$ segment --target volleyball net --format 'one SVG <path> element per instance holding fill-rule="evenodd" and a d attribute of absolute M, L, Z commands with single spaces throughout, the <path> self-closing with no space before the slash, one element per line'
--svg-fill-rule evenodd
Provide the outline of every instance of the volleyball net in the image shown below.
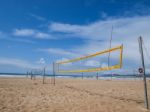
<path fill-rule="evenodd" d="M 95 54 L 89 54 L 91 55 L 84 56 L 77 58 L 71 59 L 55 62 L 53 65 L 53 67 L 55 74 L 58 73 L 63 73 L 61 74 L 68 73 L 76 73 L 91 72 L 106 71 L 110 70 L 119 69 L 122 67 L 122 63 L 123 49 L 123 45 L 121 45 L 119 46 L 102 51 L 94 53 Z M 109 64 L 108 61 L 108 55 L 110 55 Z"/>

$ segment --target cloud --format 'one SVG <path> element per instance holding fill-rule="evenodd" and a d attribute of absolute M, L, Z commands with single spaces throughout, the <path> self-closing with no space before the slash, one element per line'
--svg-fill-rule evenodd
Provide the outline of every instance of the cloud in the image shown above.
<path fill-rule="evenodd" d="M 50 25 L 49 27 L 50 31 L 61 33 L 63 33 L 72 34 L 70 33 L 77 34 L 81 34 L 84 30 L 84 26 L 78 25 L 65 24 L 61 23 L 55 23 L 55 22 L 51 24 Z"/>
<path fill-rule="evenodd" d="M 39 70 L 44 69 L 42 68 L 46 67 L 46 72 L 48 73 L 52 73 L 52 63 L 46 64 L 46 62 L 44 58 L 40 58 L 40 60 L 35 62 L 33 62 L 26 60 L 14 58 L 8 58 L 0 57 L 0 67 L 3 68 L 3 66 L 5 71 L 4 71 L 5 73 L 8 68 L 8 71 L 6 72 L 12 72 L 14 69 L 16 73 L 17 71 L 21 72 L 19 71 L 24 72 L 26 72 L 28 70 L 38 69 Z M 4 69 L 0 70 L 3 71 L 3 70 Z"/>
<path fill-rule="evenodd" d="M 101 12 L 100 13 L 101 17 L 104 18 L 104 19 L 108 17 L 107 13 L 103 11 Z"/>
<path fill-rule="evenodd" d="M 25 39 L 21 38 L 7 38 L 7 40 L 12 41 L 25 43 L 31 44 L 35 44 L 36 42 L 32 40 Z"/>
<path fill-rule="evenodd" d="M 14 42 L 19 42 L 26 43 L 30 43 L 34 44 L 35 42 L 35 41 L 27 39 L 28 38 L 17 38 L 11 37 L 13 36 L 8 33 L 4 32 L 0 32 L 0 39 Z"/>
<path fill-rule="evenodd" d="M 5 33 L 1 31 L 0 32 L 0 39 L 5 39 L 7 37 Z"/>
<path fill-rule="evenodd" d="M 103 68 L 108 67 L 108 64 L 106 63 L 102 63 L 101 67 Z"/>
<path fill-rule="evenodd" d="M 55 32 L 55 34 L 59 34 L 62 33 L 62 38 L 69 34 L 68 38 L 73 38 L 77 37 L 86 40 L 84 44 L 80 45 L 81 46 L 78 45 L 69 50 L 73 53 L 80 54 L 89 54 L 104 50 L 109 48 L 109 44 L 111 31 L 112 24 L 114 28 L 113 31 L 112 47 L 114 47 L 122 44 L 124 45 L 123 56 L 123 64 L 125 68 L 135 68 L 140 66 L 141 65 L 139 51 L 138 40 L 137 40 L 139 36 L 142 36 L 147 47 L 147 49 L 150 49 L 150 43 L 149 45 L 150 40 L 149 35 L 150 37 L 150 31 L 149 33 L 150 25 L 150 16 L 134 16 L 136 17 L 109 18 L 106 20 L 100 20 L 89 24 L 83 25 L 71 24 L 67 23 L 58 23 L 54 22 L 49 25 L 49 28 L 51 32 Z M 111 54 L 111 59 L 113 60 L 117 59 L 115 55 Z M 147 65 L 149 67 L 149 63 L 146 63 Z M 150 61 L 146 59 L 146 62 Z"/>
<path fill-rule="evenodd" d="M 79 55 L 70 51 L 65 50 L 60 48 L 48 48 L 46 49 L 38 49 L 38 51 L 46 52 L 52 54 L 58 55 L 62 55 L 63 56 L 64 55 L 70 57 L 75 57 Z"/>
<path fill-rule="evenodd" d="M 36 62 L 39 64 L 45 64 L 46 62 L 44 58 L 40 58 L 40 60 Z"/>
<path fill-rule="evenodd" d="M 112 47 L 114 47 L 122 44 L 124 45 L 123 56 L 123 67 L 128 68 L 136 68 L 140 66 L 141 65 L 139 52 L 138 48 L 138 43 L 137 38 L 141 35 L 143 38 L 147 49 L 150 49 L 150 44 L 149 46 L 150 38 L 149 39 L 150 31 L 149 33 L 150 25 L 150 16 L 136 16 L 136 17 L 129 18 L 131 17 L 125 18 L 109 18 L 106 20 L 101 20 L 88 24 L 82 25 L 65 23 L 53 22 L 49 25 L 49 28 L 50 32 L 48 33 L 41 32 L 37 30 L 31 29 L 18 29 L 14 30 L 13 34 L 18 37 L 27 37 L 25 36 L 43 39 L 52 39 L 57 35 L 59 35 L 61 39 L 62 38 L 68 38 L 73 39 L 77 37 L 83 39 L 85 43 L 81 45 L 77 45 L 72 48 L 67 49 L 57 48 L 53 48 L 39 49 L 39 51 L 45 52 L 56 55 L 57 56 L 70 59 L 72 58 L 79 57 L 82 55 L 86 55 L 90 54 L 110 48 L 109 47 L 109 43 L 111 30 L 112 24 L 114 28 L 113 31 Z M 111 52 L 111 60 L 115 60 L 120 59 L 114 55 Z M 149 68 L 150 67 L 149 60 L 150 59 L 146 58 L 146 64 Z M 103 56 L 106 58 L 109 56 Z"/>
<path fill-rule="evenodd" d="M 33 37 L 39 39 L 53 39 L 55 38 L 51 35 L 47 33 L 41 32 L 37 30 L 31 29 L 16 29 L 13 31 L 13 35 L 19 37 Z"/>
<path fill-rule="evenodd" d="M 69 60 L 69 58 L 63 58 L 56 60 L 56 62 L 60 62 Z M 68 63 L 66 63 L 62 66 L 68 67 L 66 66 L 72 66 L 72 62 Z"/>
<path fill-rule="evenodd" d="M 132 10 L 126 10 L 124 13 L 124 15 L 128 16 L 132 16 L 132 17 L 136 15 L 142 15 L 140 16 L 145 15 L 149 15 L 150 8 L 149 5 L 149 1 L 145 0 L 141 0 L 143 1 L 139 1 L 133 4 L 132 6 Z"/>
<path fill-rule="evenodd" d="M 90 60 L 85 62 L 85 66 L 87 66 L 98 67 L 99 66 L 100 68 L 100 62 L 99 62 L 95 60 Z"/>
<path fill-rule="evenodd" d="M 70 24 L 56 23 L 55 22 L 49 25 L 49 29 L 54 32 L 58 33 L 62 33 L 71 34 L 74 36 L 78 36 L 80 38 L 96 40 L 104 39 L 103 40 L 109 39 L 110 35 L 110 33 L 112 25 L 114 26 L 114 35 L 121 38 L 129 38 L 141 35 L 146 36 L 144 35 L 148 36 L 149 32 L 148 30 L 150 26 L 147 24 L 150 24 L 150 20 L 149 22 L 150 16 L 144 16 L 146 17 L 142 17 L 126 18 L 122 18 L 116 19 L 116 18 L 105 20 L 95 22 L 90 24 L 84 25 L 74 25 Z"/>
<path fill-rule="evenodd" d="M 7 40 L 9 38 L 4 32 L 0 31 L 0 39 L 5 40 Z"/>
<path fill-rule="evenodd" d="M 0 57 L 0 65 L 9 65 L 14 66 L 20 68 L 30 68 L 30 69 L 34 68 L 38 68 L 41 67 L 37 65 L 29 62 L 25 60 L 18 59 L 14 58 L 6 58 Z"/>
<path fill-rule="evenodd" d="M 51 35 L 46 33 L 39 32 L 35 34 L 35 37 L 41 39 L 54 39 Z"/>
<path fill-rule="evenodd" d="M 13 35 L 18 36 L 33 36 L 35 33 L 36 32 L 32 29 L 15 29 L 13 33 Z"/>
<path fill-rule="evenodd" d="M 40 21 L 46 21 L 46 19 L 44 17 L 33 14 L 29 14 L 30 16 Z"/>

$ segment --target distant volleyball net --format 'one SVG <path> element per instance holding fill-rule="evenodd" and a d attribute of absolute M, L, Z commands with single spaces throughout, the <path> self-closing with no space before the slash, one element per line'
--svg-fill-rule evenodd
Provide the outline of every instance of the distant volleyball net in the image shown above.
<path fill-rule="evenodd" d="M 96 53 L 85 56 L 84 56 L 77 58 L 55 62 L 54 67 L 55 74 L 56 73 L 75 73 L 92 72 L 105 71 L 109 70 L 120 69 L 122 66 L 123 47 L 123 45 L 122 45 L 120 46 L 119 46 L 105 50 L 100 52 L 96 52 Z M 108 65 L 108 55 L 110 55 L 111 58 L 109 60 L 110 61 Z"/>

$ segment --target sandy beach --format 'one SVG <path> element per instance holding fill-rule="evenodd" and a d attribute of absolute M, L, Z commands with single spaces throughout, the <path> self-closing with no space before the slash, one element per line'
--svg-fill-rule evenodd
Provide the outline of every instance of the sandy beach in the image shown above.
<path fill-rule="evenodd" d="M 0 78 L 0 112 L 150 112 L 144 108 L 144 101 L 143 84 L 142 80 L 108 80 L 80 79 L 56 79 L 56 85 L 51 84 L 51 80 L 47 78 L 46 80 L 46 84 L 42 84 L 42 79 L 39 78 L 35 80 L 32 80 L 28 78 Z M 148 82 L 148 90 L 150 90 L 150 81 L 146 81 Z M 149 98 L 150 100 L 150 91 L 148 91 Z"/>

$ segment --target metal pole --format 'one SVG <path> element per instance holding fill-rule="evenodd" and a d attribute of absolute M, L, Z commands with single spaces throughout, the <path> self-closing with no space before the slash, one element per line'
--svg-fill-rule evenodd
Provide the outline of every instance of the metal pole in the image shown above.
<path fill-rule="evenodd" d="M 98 81 L 98 71 L 97 73 L 97 77 L 96 77 Z"/>
<path fill-rule="evenodd" d="M 43 75 L 43 85 L 45 82 L 44 83 L 45 78 L 45 68 L 44 66 Z"/>
<path fill-rule="evenodd" d="M 53 83 L 55 86 L 55 63 L 53 61 Z"/>
<path fill-rule="evenodd" d="M 143 40 L 142 42 L 142 38 L 140 35 L 139 40 L 139 48 L 141 56 L 142 63 L 143 73 L 143 77 L 144 87 L 144 91 L 145 97 L 144 95 L 145 99 L 145 106 L 148 110 L 149 108 L 148 99 L 147 90 L 147 86 L 146 79 L 145 70 L 144 57 L 142 44 Z"/>
<path fill-rule="evenodd" d="M 110 38 L 109 49 L 111 49 L 112 38 L 113 30 L 113 26 L 112 26 Z M 110 65 L 110 53 L 109 51 L 108 58 L 108 68 Z M 112 79 L 112 72 L 111 74 L 111 81 Z"/>
<path fill-rule="evenodd" d="M 31 81 L 32 79 L 33 76 L 32 75 L 32 70 L 31 73 Z"/>
<path fill-rule="evenodd" d="M 28 72 L 27 70 L 26 78 L 28 78 Z"/>
<path fill-rule="evenodd" d="M 83 72 L 82 74 L 82 80 L 83 78 Z"/>
<path fill-rule="evenodd" d="M 113 27 L 112 25 L 111 34 L 109 46 L 109 50 L 111 47 L 112 39 Z M 109 51 L 108 60 L 108 68 L 110 64 L 110 53 Z"/>
<path fill-rule="evenodd" d="M 37 71 L 35 70 L 33 75 L 34 81 L 36 78 Z"/>

